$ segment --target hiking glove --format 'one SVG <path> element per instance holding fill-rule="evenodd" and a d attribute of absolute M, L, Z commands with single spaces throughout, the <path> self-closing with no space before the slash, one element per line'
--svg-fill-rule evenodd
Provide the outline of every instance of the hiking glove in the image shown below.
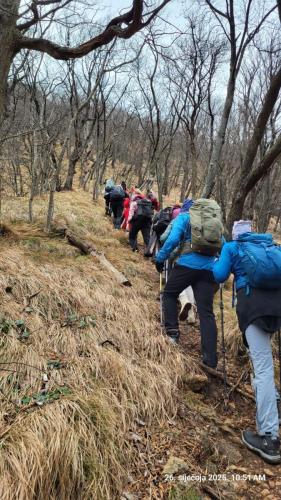
<path fill-rule="evenodd" d="M 158 262 L 156 261 L 155 265 L 158 272 L 161 273 L 163 272 L 164 267 L 164 263 L 162 262 Z"/>

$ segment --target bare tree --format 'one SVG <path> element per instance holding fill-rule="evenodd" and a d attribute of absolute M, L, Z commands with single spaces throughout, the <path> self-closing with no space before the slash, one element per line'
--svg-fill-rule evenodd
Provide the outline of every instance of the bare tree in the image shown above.
<path fill-rule="evenodd" d="M 280 115 L 281 107 L 279 96 L 281 87 L 281 52 L 274 53 L 271 46 L 266 54 L 266 58 L 262 58 L 262 53 L 258 51 L 258 63 L 262 73 L 260 80 L 260 91 L 259 102 L 263 102 L 261 106 L 255 105 L 259 111 L 253 123 L 252 128 L 243 157 L 240 174 L 237 178 L 233 191 L 232 203 L 228 219 L 228 224 L 231 228 L 233 221 L 241 218 L 246 200 L 249 194 L 255 187 L 259 181 L 267 176 L 281 153 L 281 137 L 280 130 L 277 126 Z M 269 139 L 265 141 L 267 133 L 269 133 Z M 263 91 L 267 85 L 267 91 Z M 260 154 L 258 158 L 258 150 Z"/>
<path fill-rule="evenodd" d="M 51 20 L 50 25 L 62 9 L 71 8 L 74 4 L 75 0 L 32 0 L 25 2 L 24 6 L 20 9 L 20 0 L 0 0 L 0 123 L 2 120 L 5 109 L 7 80 L 11 65 L 17 53 L 23 49 L 32 50 L 48 54 L 55 59 L 66 60 L 79 58 L 101 47 L 110 43 L 116 38 L 127 39 L 151 23 L 157 15 L 171 0 L 164 0 L 149 7 L 144 0 L 133 0 L 131 9 L 124 13 L 112 19 L 102 31 L 92 38 L 74 48 L 62 46 L 44 36 L 44 30 L 38 38 L 36 35 L 44 21 Z M 31 31 L 31 36 L 26 35 Z"/>
<path fill-rule="evenodd" d="M 201 14 L 192 16 L 188 15 L 186 19 L 187 23 L 186 30 L 188 35 L 182 36 L 177 44 L 177 48 L 173 47 L 172 53 L 166 55 L 166 61 L 167 75 L 171 82 L 170 91 L 172 96 L 179 95 L 178 100 L 174 99 L 178 116 L 184 133 L 185 155 L 184 174 L 182 183 L 181 198 L 185 197 L 190 182 L 192 196 L 196 197 L 198 190 L 198 162 L 197 139 L 200 135 L 200 129 L 196 126 L 202 114 L 209 115 L 210 127 L 209 135 L 212 142 L 214 116 L 212 102 L 213 82 L 219 62 L 219 57 L 223 47 L 220 41 L 216 41 L 216 34 L 211 26 L 204 29 L 204 20 Z"/>
<path fill-rule="evenodd" d="M 225 0 L 225 10 L 221 10 L 214 5 L 210 0 L 205 0 L 217 20 L 221 26 L 224 34 L 229 43 L 230 54 L 229 73 L 226 96 L 217 133 L 205 183 L 202 193 L 202 197 L 210 197 L 214 188 L 219 170 L 223 146 L 225 141 L 225 136 L 232 107 L 234 99 L 237 78 L 247 48 L 261 29 L 266 20 L 277 8 L 277 4 L 275 0 L 271 2 L 269 6 L 265 5 L 264 9 L 261 9 L 262 14 L 256 19 L 253 18 L 257 11 L 252 0 L 247 0 L 245 3 L 244 17 L 241 30 L 239 30 L 239 23 L 238 18 L 241 11 L 238 14 L 239 7 L 234 0 Z"/>

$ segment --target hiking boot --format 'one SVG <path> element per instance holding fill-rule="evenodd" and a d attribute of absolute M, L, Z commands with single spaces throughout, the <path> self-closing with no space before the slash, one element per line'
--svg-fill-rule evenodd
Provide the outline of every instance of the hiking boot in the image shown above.
<path fill-rule="evenodd" d="M 281 462 L 280 447 L 280 439 L 277 437 L 272 437 L 269 433 L 268 435 L 260 436 L 258 434 L 251 431 L 242 431 L 242 440 L 245 445 L 251 450 L 257 453 L 266 461 L 272 464 L 277 464 Z"/>
<path fill-rule="evenodd" d="M 216 370 L 217 369 L 218 361 L 218 357 L 217 353 L 212 354 L 212 355 L 205 353 L 204 352 L 202 361 L 205 366 L 206 364 L 206 366 Z"/>
<path fill-rule="evenodd" d="M 181 309 L 179 315 L 179 320 L 181 321 L 185 321 L 188 317 L 189 312 L 192 306 L 192 305 L 190 302 L 186 301 L 181 301 Z"/>
<path fill-rule="evenodd" d="M 188 316 L 187 321 L 189 325 L 194 325 L 196 323 L 195 312 L 195 307 L 192 305 L 188 313 Z"/>
<path fill-rule="evenodd" d="M 178 344 L 180 335 L 178 330 L 176 329 L 171 329 L 166 331 L 167 337 L 170 342 L 174 344 Z"/>
<path fill-rule="evenodd" d="M 167 335 L 167 337 L 170 343 L 174 344 L 178 344 L 179 342 L 179 337 L 175 336 L 173 336 Z"/>

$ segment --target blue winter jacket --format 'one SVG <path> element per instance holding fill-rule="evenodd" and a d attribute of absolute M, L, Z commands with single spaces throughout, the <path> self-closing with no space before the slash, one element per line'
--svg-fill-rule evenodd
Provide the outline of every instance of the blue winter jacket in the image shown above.
<path fill-rule="evenodd" d="M 247 280 L 245 274 L 242 269 L 241 263 L 241 259 L 239 255 L 239 246 L 238 241 L 233 241 L 224 244 L 223 248 L 219 259 L 216 260 L 213 269 L 213 273 L 216 281 L 220 283 L 225 282 L 228 278 L 231 272 L 234 276 L 236 290 L 247 286 Z M 266 234 L 250 233 L 252 237 L 256 239 L 256 242 L 266 239 L 270 242 L 272 238 L 271 234 Z M 245 232 L 245 235 L 241 235 L 242 240 L 243 242 L 243 236 L 245 237 L 249 234 Z"/>
<path fill-rule="evenodd" d="M 235 284 L 236 290 L 246 286 L 246 278 L 244 274 L 240 263 L 240 259 L 238 251 L 238 243 L 235 241 L 224 243 L 219 259 L 216 260 L 213 268 L 213 272 L 215 280 L 220 283 L 225 282 L 229 277 L 232 272 L 234 274 Z"/>
<path fill-rule="evenodd" d="M 168 259 L 173 250 L 181 243 L 185 241 L 190 242 L 191 240 L 191 232 L 190 217 L 189 213 L 180 213 L 173 222 L 172 229 L 165 243 L 156 256 L 156 261 L 161 263 Z M 194 269 L 208 270 L 212 271 L 215 257 L 207 256 L 192 252 L 185 255 L 181 255 L 176 262 L 179 265 Z"/>

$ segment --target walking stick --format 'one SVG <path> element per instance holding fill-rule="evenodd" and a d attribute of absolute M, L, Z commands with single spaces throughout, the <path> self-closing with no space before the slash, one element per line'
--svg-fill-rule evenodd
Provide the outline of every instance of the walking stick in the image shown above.
<path fill-rule="evenodd" d="M 279 327 L 278 334 L 278 346 L 279 364 L 279 392 L 281 398 L 281 332 Z"/>
<path fill-rule="evenodd" d="M 224 384 L 225 400 L 227 397 L 227 387 L 226 366 L 226 352 L 225 345 L 224 324 L 224 313 L 223 292 L 223 286 L 221 283 L 220 288 L 220 301 L 221 321 L 221 329 L 222 347 L 221 352 L 222 350 L 223 360 L 223 376 Z"/>
<path fill-rule="evenodd" d="M 161 329 L 164 325 L 163 324 L 163 288 L 162 273 L 160 273 L 160 306 L 160 319 Z"/>

